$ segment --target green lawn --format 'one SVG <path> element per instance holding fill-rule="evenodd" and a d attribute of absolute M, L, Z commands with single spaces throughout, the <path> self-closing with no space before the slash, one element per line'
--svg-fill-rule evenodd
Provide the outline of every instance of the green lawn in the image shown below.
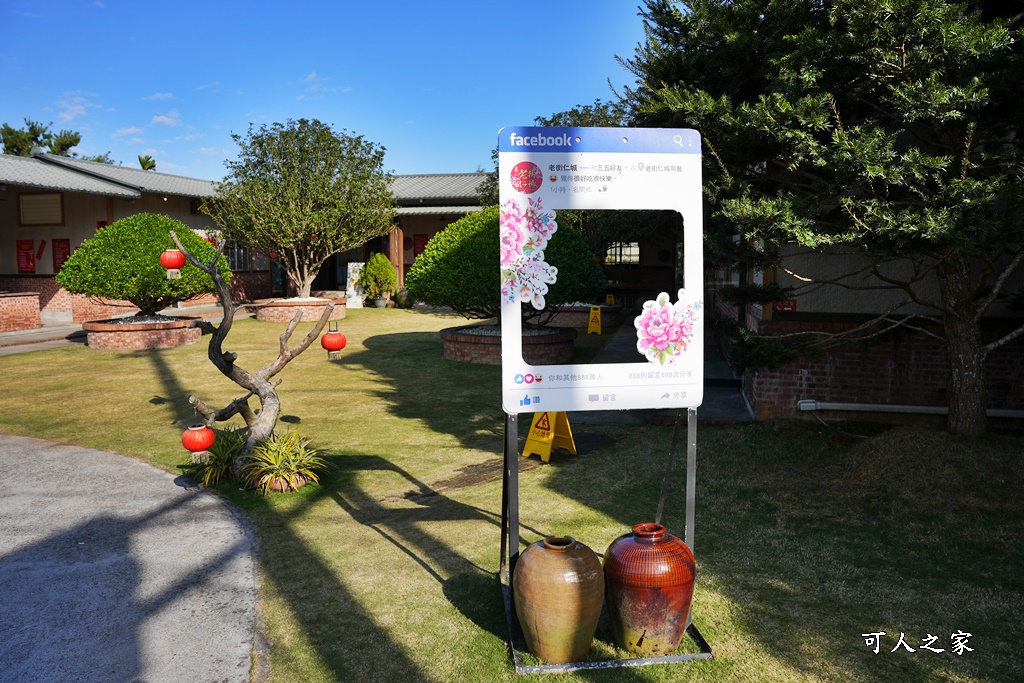
<path fill-rule="evenodd" d="M 714 661 L 550 676 L 545 681 L 1024 681 L 1019 645 L 1024 641 L 1024 515 L 1021 502 L 1024 438 L 1017 432 L 966 442 L 925 427 L 843 426 L 871 438 L 846 436 L 814 422 L 705 427 L 699 429 L 695 620 L 715 650 Z M 517 679 L 510 660 L 497 571 L 500 534 L 502 424 L 498 369 L 443 361 L 437 331 L 461 319 L 414 310 L 352 310 L 340 326 L 349 340 L 341 361 L 330 362 L 316 345 L 282 372 L 283 427 L 297 426 L 329 453 L 330 468 L 320 482 L 291 495 L 261 496 L 226 484 L 220 491 L 248 514 L 259 535 L 263 606 L 272 681 L 496 681 Z M 205 338 L 199 345 L 168 350 L 117 352 L 75 347 L 1 357 L 0 430 L 112 450 L 174 471 L 187 460 L 179 433 L 194 418 L 186 398 L 193 392 L 215 406 L 242 394 L 208 363 Z M 626 427 L 572 425 L 580 455 L 554 454 L 550 463 L 520 472 L 523 543 L 551 535 L 571 534 L 600 553 L 632 524 L 653 518 L 672 429 L 664 426 Z M 240 366 L 255 370 L 274 356 L 283 325 L 245 320 L 237 322 L 225 347 L 238 352 Z M 664 522 L 682 536 L 685 471 L 677 468 Z M 963 656 L 950 652 L 950 634 L 961 630 L 972 634 Z M 592 657 L 615 656 L 602 624 Z M 861 634 L 885 630 L 879 655 L 873 654 Z M 584 335 L 579 341 L 583 357 L 592 354 L 604 338 Z M 920 648 L 927 634 L 937 635 L 938 654 Z M 892 651 L 902 631 L 915 652 Z"/>

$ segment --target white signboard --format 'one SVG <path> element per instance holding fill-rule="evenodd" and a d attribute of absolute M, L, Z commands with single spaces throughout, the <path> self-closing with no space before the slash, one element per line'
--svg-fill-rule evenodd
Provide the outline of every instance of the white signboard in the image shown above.
<path fill-rule="evenodd" d="M 704 332 L 700 139 L 696 130 L 680 129 L 506 127 L 499 132 L 500 239 L 502 352 L 502 403 L 506 413 L 656 408 L 688 408 L 700 406 L 703 396 Z M 544 260 L 544 248 L 558 229 L 557 211 L 564 209 L 673 209 L 683 215 L 683 267 L 685 287 L 675 292 L 665 292 L 645 303 L 642 314 L 622 323 L 636 328 L 638 363 L 536 366 L 524 362 L 522 354 L 522 304 L 543 310 L 549 286 L 557 282 L 557 270 Z"/>

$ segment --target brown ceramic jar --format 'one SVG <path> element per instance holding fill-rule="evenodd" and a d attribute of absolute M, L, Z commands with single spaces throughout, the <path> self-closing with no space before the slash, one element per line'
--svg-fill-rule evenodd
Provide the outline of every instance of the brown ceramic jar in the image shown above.
<path fill-rule="evenodd" d="M 694 588 L 695 562 L 691 550 L 683 541 L 668 533 L 662 524 L 643 523 L 633 526 L 633 532 L 619 537 L 608 548 L 604 560 L 606 600 L 612 634 L 619 647 L 647 656 L 668 655 L 678 646 L 687 626 Z"/>
<path fill-rule="evenodd" d="M 600 561 L 590 548 L 570 537 L 550 537 L 531 545 L 520 555 L 513 574 L 513 591 L 516 609 L 528 650 L 542 659 L 554 664 L 578 661 L 589 651 L 600 614 L 604 589 L 604 576 Z"/>

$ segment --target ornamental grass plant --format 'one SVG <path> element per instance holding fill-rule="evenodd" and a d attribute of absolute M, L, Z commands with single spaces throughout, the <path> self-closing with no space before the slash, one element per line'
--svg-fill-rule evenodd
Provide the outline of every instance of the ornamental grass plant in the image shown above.
<path fill-rule="evenodd" d="M 249 460 L 241 469 L 241 475 L 247 487 L 260 490 L 266 495 L 272 488 L 286 492 L 296 491 L 309 481 L 319 483 L 318 472 L 326 468 L 326 463 L 321 456 L 321 451 L 312 444 L 311 440 L 300 435 L 298 428 L 281 433 L 275 432 L 271 437 L 258 444 L 252 452 Z"/>
<path fill-rule="evenodd" d="M 1024 680 L 1024 666 L 1017 654 L 1024 632 L 1019 616 L 1024 610 L 1024 434 L 1002 431 L 971 441 L 947 436 L 938 425 L 821 424 L 771 421 L 763 424 L 700 426 L 697 431 L 696 580 L 693 619 L 714 649 L 715 659 L 688 664 L 549 675 L 544 682 L 743 681 L 918 681 L 996 682 Z M 499 398 L 500 368 L 443 361 L 438 330 L 452 325 L 453 315 L 401 309 L 352 310 L 340 325 L 349 343 L 337 362 L 310 351 L 295 360 L 279 389 L 283 410 L 281 429 L 298 427 L 324 449 L 321 481 L 282 497 L 223 483 L 215 489 L 245 513 L 260 541 L 261 616 L 269 646 L 269 682 L 520 681 L 510 663 L 504 610 L 496 572 L 499 562 L 503 420 Z M 197 392 L 223 403 L 237 397 L 237 386 L 208 372 L 204 344 L 152 351 L 100 351 L 78 346 L 0 357 L 6 389 L 0 395 L 0 431 L 115 451 L 175 472 L 190 456 L 180 445 L 180 433 L 194 418 L 186 397 Z M 672 431 L 669 426 L 594 424 L 570 415 L 578 456 L 557 451 L 545 466 L 536 456 L 518 461 L 522 548 L 548 535 L 572 535 L 602 555 L 613 539 L 654 516 Z M 241 360 L 274 354 L 281 325 L 238 319 L 232 335 Z M 662 522 L 676 535 L 684 534 L 686 468 L 676 466 Z M 588 659 L 619 658 L 603 622 Z M 962 654 L 951 651 L 952 633 L 972 633 Z M 884 631 L 877 655 L 861 635 Z M 520 438 L 527 435 L 529 415 L 519 416 Z M 901 633 L 914 651 L 894 650 Z M 941 653 L 921 648 L 930 633 Z M 608 337 L 588 334 L 588 345 Z"/>

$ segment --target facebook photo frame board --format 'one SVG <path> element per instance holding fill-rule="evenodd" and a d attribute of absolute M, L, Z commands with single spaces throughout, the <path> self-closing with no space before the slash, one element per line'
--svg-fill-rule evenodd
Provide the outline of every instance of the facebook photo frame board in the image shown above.
<path fill-rule="evenodd" d="M 656 408 L 695 408 L 703 399 L 704 321 L 702 243 L 701 149 L 699 133 L 688 129 L 505 127 L 499 133 L 499 165 L 502 356 L 502 404 L 506 413 Z M 663 292 L 646 304 L 632 323 L 636 330 L 637 362 L 606 364 L 531 365 L 522 360 L 522 305 L 543 310 L 549 286 L 557 282 L 557 269 L 545 262 L 544 249 L 558 229 L 557 210 L 672 209 L 683 215 L 683 287 L 675 292 Z"/>

